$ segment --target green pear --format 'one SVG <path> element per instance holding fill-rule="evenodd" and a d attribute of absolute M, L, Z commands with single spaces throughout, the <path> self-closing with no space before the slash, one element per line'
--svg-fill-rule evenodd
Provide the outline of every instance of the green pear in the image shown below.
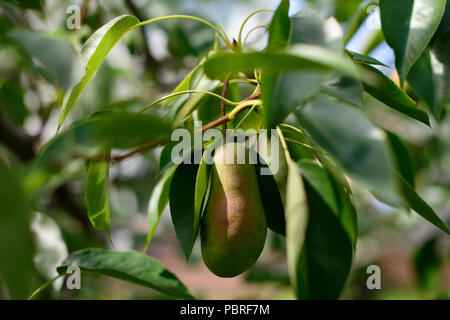
<path fill-rule="evenodd" d="M 260 195 L 255 167 L 248 161 L 250 156 L 248 150 L 242 144 L 228 143 L 218 148 L 215 153 L 212 172 L 210 193 L 201 222 L 201 239 L 202 257 L 207 267 L 215 274 L 222 277 L 233 277 L 242 273 L 254 265 L 264 247 L 267 230 L 267 225 L 263 206 Z M 244 154 L 246 163 L 241 164 L 236 160 Z M 243 149 L 243 153 L 238 153 L 238 147 Z"/>

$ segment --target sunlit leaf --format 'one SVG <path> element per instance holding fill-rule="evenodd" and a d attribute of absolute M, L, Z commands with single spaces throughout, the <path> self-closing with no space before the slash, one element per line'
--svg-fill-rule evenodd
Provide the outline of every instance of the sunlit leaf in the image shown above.
<path fill-rule="evenodd" d="M 450 32 L 448 34 L 437 39 L 431 49 L 425 49 L 417 62 L 412 68 L 407 78 L 408 82 L 416 94 L 418 94 L 428 105 L 435 118 L 439 121 L 441 117 L 442 110 L 446 103 L 450 103 L 450 94 L 448 89 L 450 85 Z"/>
<path fill-rule="evenodd" d="M 154 233 L 158 225 L 162 215 L 169 201 L 169 189 L 172 177 L 175 172 L 176 167 L 175 166 L 166 170 L 163 174 L 158 182 L 155 186 L 151 195 L 148 208 L 149 228 L 145 248 L 147 249 L 151 242 Z"/>
<path fill-rule="evenodd" d="M 428 116 L 424 110 L 418 109 L 415 102 L 401 89 L 390 79 L 379 70 L 369 65 L 362 63 L 357 63 L 356 65 L 359 73 L 359 77 L 365 90 L 375 98 L 390 107 L 405 115 L 422 122 L 427 125 L 429 125 L 429 120 Z"/>
<path fill-rule="evenodd" d="M 135 251 L 114 251 L 98 248 L 91 248 L 74 252 L 65 259 L 57 269 L 60 274 L 65 273 L 68 267 L 72 265 L 78 266 L 82 272 L 112 277 L 159 291 L 173 297 L 184 299 L 192 299 L 194 298 L 184 284 L 160 262 L 153 258 Z"/>
<path fill-rule="evenodd" d="M 140 22 L 135 16 L 123 15 L 113 19 L 96 31 L 87 41 L 83 46 L 81 54 L 85 68 L 85 73 L 81 81 L 71 88 L 69 92 L 67 93 L 63 103 L 62 110 L 58 126 L 59 128 L 78 99 L 81 93 L 89 81 L 94 75 L 107 55 L 122 36 L 134 26 Z"/>
<path fill-rule="evenodd" d="M 263 68 L 262 95 L 266 128 L 272 128 L 281 122 L 303 102 L 317 92 L 330 75 L 330 70 L 300 70 L 287 72 L 280 74 Z M 311 10 L 303 10 L 292 17 L 292 37 L 291 41 L 292 45 L 299 44 L 314 45 L 339 51 L 342 47 L 342 32 L 339 25 L 336 20 L 330 18 L 326 20 L 316 12 Z"/>
<path fill-rule="evenodd" d="M 112 238 L 110 226 L 110 215 L 109 192 L 109 160 L 106 156 L 106 159 L 89 161 L 87 162 L 85 196 L 88 216 L 94 228 L 98 230 L 106 230 L 112 242 Z"/>
<path fill-rule="evenodd" d="M 207 75 L 214 79 L 224 78 L 227 74 L 237 72 L 246 72 L 261 68 L 265 70 L 282 72 L 300 70 L 334 71 L 351 76 L 356 76 L 356 72 L 350 61 L 346 59 L 340 54 L 319 46 L 303 44 L 297 44 L 282 52 L 274 52 L 262 53 L 258 52 L 242 53 L 222 53 L 208 60 L 205 64 L 204 68 Z"/>
<path fill-rule="evenodd" d="M 289 43 L 291 32 L 291 22 L 288 14 L 289 12 L 289 0 L 281 0 L 281 1 L 274 14 L 271 22 L 269 26 L 269 30 L 267 50 L 272 51 L 281 49 L 286 48 Z"/>
<path fill-rule="evenodd" d="M 396 59 L 396 65 L 401 81 L 405 80 L 410 70 L 422 53 L 432 38 L 439 25 L 444 13 L 446 1 L 438 0 L 405 0 L 401 1 L 383 0 L 379 1 L 382 28 L 386 41 L 394 50 Z"/>

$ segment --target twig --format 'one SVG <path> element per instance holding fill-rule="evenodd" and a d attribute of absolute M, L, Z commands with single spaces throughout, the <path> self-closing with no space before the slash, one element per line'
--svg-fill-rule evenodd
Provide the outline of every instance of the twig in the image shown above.
<path fill-rule="evenodd" d="M 111 161 L 115 162 L 119 162 L 125 159 L 134 155 L 145 151 L 149 149 L 153 148 L 170 141 L 170 136 L 164 136 L 164 137 L 154 140 L 137 147 L 134 149 L 126 153 L 121 155 L 111 156 Z M 214 128 L 221 124 L 225 123 L 229 121 L 231 112 L 205 125 L 201 128 L 201 132 Z M 242 102 L 258 98 L 260 94 L 259 88 L 255 93 L 243 100 Z M 252 105 L 249 105 L 244 108 L 240 109 L 238 112 L 234 113 L 234 117 L 235 117 Z"/>

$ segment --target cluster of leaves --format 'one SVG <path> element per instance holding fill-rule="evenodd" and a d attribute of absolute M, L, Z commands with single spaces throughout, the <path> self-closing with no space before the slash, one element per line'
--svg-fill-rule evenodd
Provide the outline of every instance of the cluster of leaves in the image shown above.
<path fill-rule="evenodd" d="M 280 169 L 274 176 L 259 177 L 269 229 L 285 236 L 290 282 L 299 299 L 336 299 L 342 292 L 351 268 L 358 234 L 356 210 L 348 177 L 359 187 L 365 188 L 381 201 L 393 206 L 413 210 L 448 235 L 450 230 L 433 210 L 416 192 L 411 160 L 400 137 L 372 123 L 365 109 L 364 96 L 369 95 L 397 113 L 429 126 L 432 118 L 438 122 L 445 116 L 449 103 L 450 33 L 448 17 L 449 5 L 443 0 L 411 0 L 404 2 L 379 0 L 382 28 L 381 36 L 394 50 L 400 86 L 375 67 L 383 63 L 369 56 L 344 49 L 367 16 L 367 9 L 374 1 L 361 4 L 343 30 L 339 21 L 349 14 L 342 5 L 336 15 L 327 19 L 315 11 L 305 10 L 289 17 L 289 0 L 282 0 L 269 24 L 267 46 L 259 52 L 245 46 L 240 35 L 238 41 L 232 43 L 221 29 L 200 18 L 179 15 L 163 17 L 141 22 L 134 16 L 119 16 L 98 29 L 85 43 L 81 52 L 85 72 L 79 82 L 69 88 L 64 80 L 55 80 L 65 92 L 57 135 L 41 148 L 37 158 L 21 177 L 23 187 L 19 186 L 7 166 L 1 163 L 2 176 L 12 177 L 1 182 L 21 189 L 2 196 L 0 215 L 15 209 L 17 221 L 0 224 L 11 230 L 26 226 L 30 208 L 14 205 L 28 202 L 17 197 L 38 199 L 67 179 L 63 169 L 73 164 L 86 164 L 86 200 L 89 219 L 96 229 L 110 232 L 109 167 L 110 163 L 163 144 L 160 160 L 160 179 L 152 193 L 148 209 L 150 226 L 147 247 L 168 202 L 176 234 L 185 255 L 189 259 L 197 234 L 209 178 L 208 166 L 202 161 L 200 165 L 174 164 L 169 157 L 175 144 L 169 141 L 172 130 L 182 127 L 192 130 L 196 119 L 211 124 L 221 117 L 220 104 L 224 102 L 229 128 L 276 129 L 278 133 L 270 138 L 279 139 L 283 149 L 279 159 Z M 64 121 L 114 45 L 129 31 L 148 24 L 169 19 L 195 20 L 212 28 L 217 33 L 213 47 L 199 57 L 198 64 L 170 94 L 150 104 L 139 112 L 101 112 L 63 127 Z M 72 253 L 57 270 L 62 276 L 70 264 L 78 264 L 83 271 L 116 277 L 181 298 L 193 297 L 184 285 L 157 261 L 137 252 L 121 252 L 98 249 L 90 249 Z M 49 47 L 41 40 L 31 41 L 26 34 L 14 33 L 9 36 L 24 51 L 30 50 L 39 59 L 34 46 Z M 70 55 L 60 52 L 55 59 L 41 61 L 39 72 L 51 78 L 55 61 L 72 60 Z M 16 260 L 1 266 L 0 272 L 7 280 L 18 281 L 11 269 Z M 23 295 L 25 284 L 11 285 L 20 289 L 15 298 Z M 31 239 L 24 239 L 23 247 L 31 251 Z M 229 86 L 227 96 L 220 96 L 223 86 Z M 116 155 L 117 150 L 132 149 L 129 153 Z M 8 86 L 3 86 L 0 94 L 7 95 Z M 1 232 L 4 242 L 8 241 L 8 233 Z M 201 150 L 191 150 L 193 155 L 201 154 Z M 164 101 L 158 111 L 154 106 Z"/>

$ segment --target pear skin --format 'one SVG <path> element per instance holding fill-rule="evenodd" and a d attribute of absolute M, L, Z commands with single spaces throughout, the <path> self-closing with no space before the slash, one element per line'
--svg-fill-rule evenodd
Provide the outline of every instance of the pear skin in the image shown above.
<path fill-rule="evenodd" d="M 239 275 L 253 266 L 264 248 L 267 230 L 267 225 L 263 205 L 261 200 L 256 172 L 254 165 L 249 163 L 249 152 L 245 149 L 246 160 L 244 164 L 237 164 L 238 153 L 236 148 L 243 146 L 236 143 L 228 143 L 218 148 L 215 153 L 212 171 L 210 195 L 201 222 L 201 246 L 203 259 L 207 267 L 215 274 L 221 277 L 233 277 Z"/>

